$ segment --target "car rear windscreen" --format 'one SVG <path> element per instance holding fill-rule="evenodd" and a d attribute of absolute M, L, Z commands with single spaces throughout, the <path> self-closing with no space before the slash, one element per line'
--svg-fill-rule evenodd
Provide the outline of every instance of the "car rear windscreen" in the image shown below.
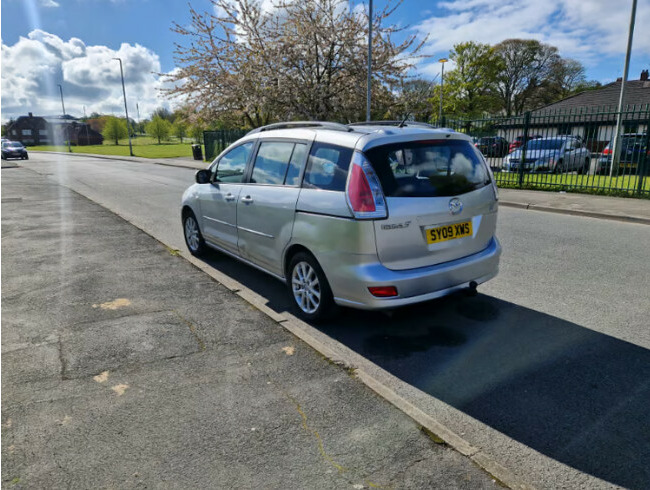
<path fill-rule="evenodd" d="M 484 186 L 490 184 L 490 178 L 486 167 L 474 148 L 469 142 L 460 140 L 435 140 L 429 141 L 408 142 L 381 146 L 370 149 L 366 153 L 380 180 L 384 192 L 387 197 L 427 197 L 450 196 L 466 193 Z"/>

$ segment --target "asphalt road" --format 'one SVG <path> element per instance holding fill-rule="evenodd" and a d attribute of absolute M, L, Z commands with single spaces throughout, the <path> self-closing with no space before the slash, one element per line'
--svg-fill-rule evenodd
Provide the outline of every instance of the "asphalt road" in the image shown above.
<path fill-rule="evenodd" d="M 404 381 L 403 394 L 477 446 L 483 447 L 526 481 L 541 487 L 618 485 L 635 488 L 650 487 L 650 422 L 646 416 L 650 399 L 650 335 L 648 328 L 650 273 L 647 250 L 650 227 L 611 221 L 501 208 L 498 234 L 504 249 L 500 276 L 481 287 L 477 299 L 457 296 L 398 311 L 392 317 L 347 310 L 336 322 L 318 328 Z M 193 171 L 163 166 L 64 156 L 36 155 L 25 165 L 71 188 L 124 217 L 173 248 L 184 248 L 178 211 L 180 194 L 193 180 Z M 272 308 L 283 312 L 289 304 L 277 281 L 218 254 L 212 254 L 207 261 L 265 297 Z"/>

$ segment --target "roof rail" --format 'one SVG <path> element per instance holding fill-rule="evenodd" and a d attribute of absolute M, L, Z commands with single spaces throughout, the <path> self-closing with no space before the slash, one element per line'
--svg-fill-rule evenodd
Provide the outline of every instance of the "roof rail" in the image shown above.
<path fill-rule="evenodd" d="M 430 124 L 421 122 L 411 121 L 402 121 L 384 120 L 379 121 L 370 121 L 351 123 L 347 126 L 397 126 L 401 127 L 408 126 L 422 127 L 436 129 L 440 129 Z"/>
<path fill-rule="evenodd" d="M 340 123 L 317 121 L 290 121 L 288 122 L 284 122 L 271 124 L 253 129 L 248 134 L 253 134 L 272 130 L 298 128 L 319 128 L 349 132 L 353 130 L 345 125 Z"/>

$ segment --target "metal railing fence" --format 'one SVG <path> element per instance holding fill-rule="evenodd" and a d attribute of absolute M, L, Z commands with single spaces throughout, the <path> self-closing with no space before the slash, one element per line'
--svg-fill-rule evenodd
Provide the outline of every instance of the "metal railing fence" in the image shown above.
<path fill-rule="evenodd" d="M 497 184 L 502 187 L 581 192 L 650 198 L 650 104 L 629 106 L 621 113 L 623 123 L 618 158 L 613 158 L 612 149 L 618 111 L 602 107 L 576 109 L 569 111 L 536 111 L 514 116 L 505 116 L 474 119 L 447 117 L 431 123 L 440 127 L 448 127 L 472 136 L 477 147 L 483 154 L 494 172 Z"/>

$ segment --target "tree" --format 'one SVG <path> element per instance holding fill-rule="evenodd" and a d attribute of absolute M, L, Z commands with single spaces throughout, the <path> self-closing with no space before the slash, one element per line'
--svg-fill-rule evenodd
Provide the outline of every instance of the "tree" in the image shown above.
<path fill-rule="evenodd" d="M 172 123 L 174 122 L 175 118 L 175 114 L 173 113 L 168 109 L 164 107 L 160 107 L 153 111 L 152 115 L 152 119 L 157 116 Z"/>
<path fill-rule="evenodd" d="M 157 115 L 152 118 L 152 119 L 146 126 L 146 133 L 158 139 L 158 144 L 161 144 L 161 140 L 167 139 L 171 131 L 171 124 L 166 120 Z"/>
<path fill-rule="evenodd" d="M 177 118 L 174 122 L 172 126 L 172 131 L 175 136 L 179 138 L 181 143 L 183 142 L 183 138 L 187 135 L 187 123 L 181 119 Z"/>
<path fill-rule="evenodd" d="M 529 107 L 529 101 L 545 80 L 549 80 L 553 65 L 559 61 L 558 48 L 533 40 L 509 39 L 495 45 L 495 51 L 501 59 L 502 65 L 497 78 L 497 91 L 501 100 L 502 107 L 508 116 L 520 112 Z"/>
<path fill-rule="evenodd" d="M 409 80 L 404 80 L 397 95 L 395 107 L 390 114 L 391 118 L 400 120 L 409 118 L 416 121 L 425 122 L 429 122 L 434 112 L 434 107 L 431 101 L 434 94 L 434 82 L 419 78 Z"/>
<path fill-rule="evenodd" d="M 444 85 L 443 103 L 447 112 L 468 117 L 476 117 L 486 112 L 491 112 L 499 107 L 499 101 L 495 94 L 498 74 L 502 67 L 501 60 L 490 45 L 470 41 L 456 44 L 450 54 L 450 59 L 457 65 L 445 76 Z"/>
<path fill-rule="evenodd" d="M 105 119 L 104 127 L 102 133 L 102 134 L 106 140 L 115 140 L 115 145 L 119 145 L 119 139 L 126 138 L 128 135 L 126 121 L 112 116 L 110 116 Z"/>
<path fill-rule="evenodd" d="M 322 119 L 339 120 L 358 119 L 365 114 L 365 100 L 368 17 L 351 9 L 346 0 L 305 0 L 298 2 L 283 0 L 269 10 L 263 10 L 265 3 L 252 0 L 213 0 L 214 13 L 199 13 L 190 6 L 190 24 L 175 24 L 173 30 L 188 40 L 189 45 L 176 45 L 176 61 L 179 68 L 166 78 L 176 87 L 167 91 L 168 96 L 185 96 L 192 111 L 198 112 L 207 120 L 214 120 L 225 114 L 239 114 L 248 126 L 256 127 L 277 119 Z M 373 111 L 381 114 L 387 102 L 392 102 L 392 88 L 398 85 L 414 65 L 424 40 L 418 43 L 415 36 L 408 36 L 398 45 L 391 37 L 403 29 L 390 25 L 386 19 L 395 10 L 391 5 L 373 15 Z"/>

